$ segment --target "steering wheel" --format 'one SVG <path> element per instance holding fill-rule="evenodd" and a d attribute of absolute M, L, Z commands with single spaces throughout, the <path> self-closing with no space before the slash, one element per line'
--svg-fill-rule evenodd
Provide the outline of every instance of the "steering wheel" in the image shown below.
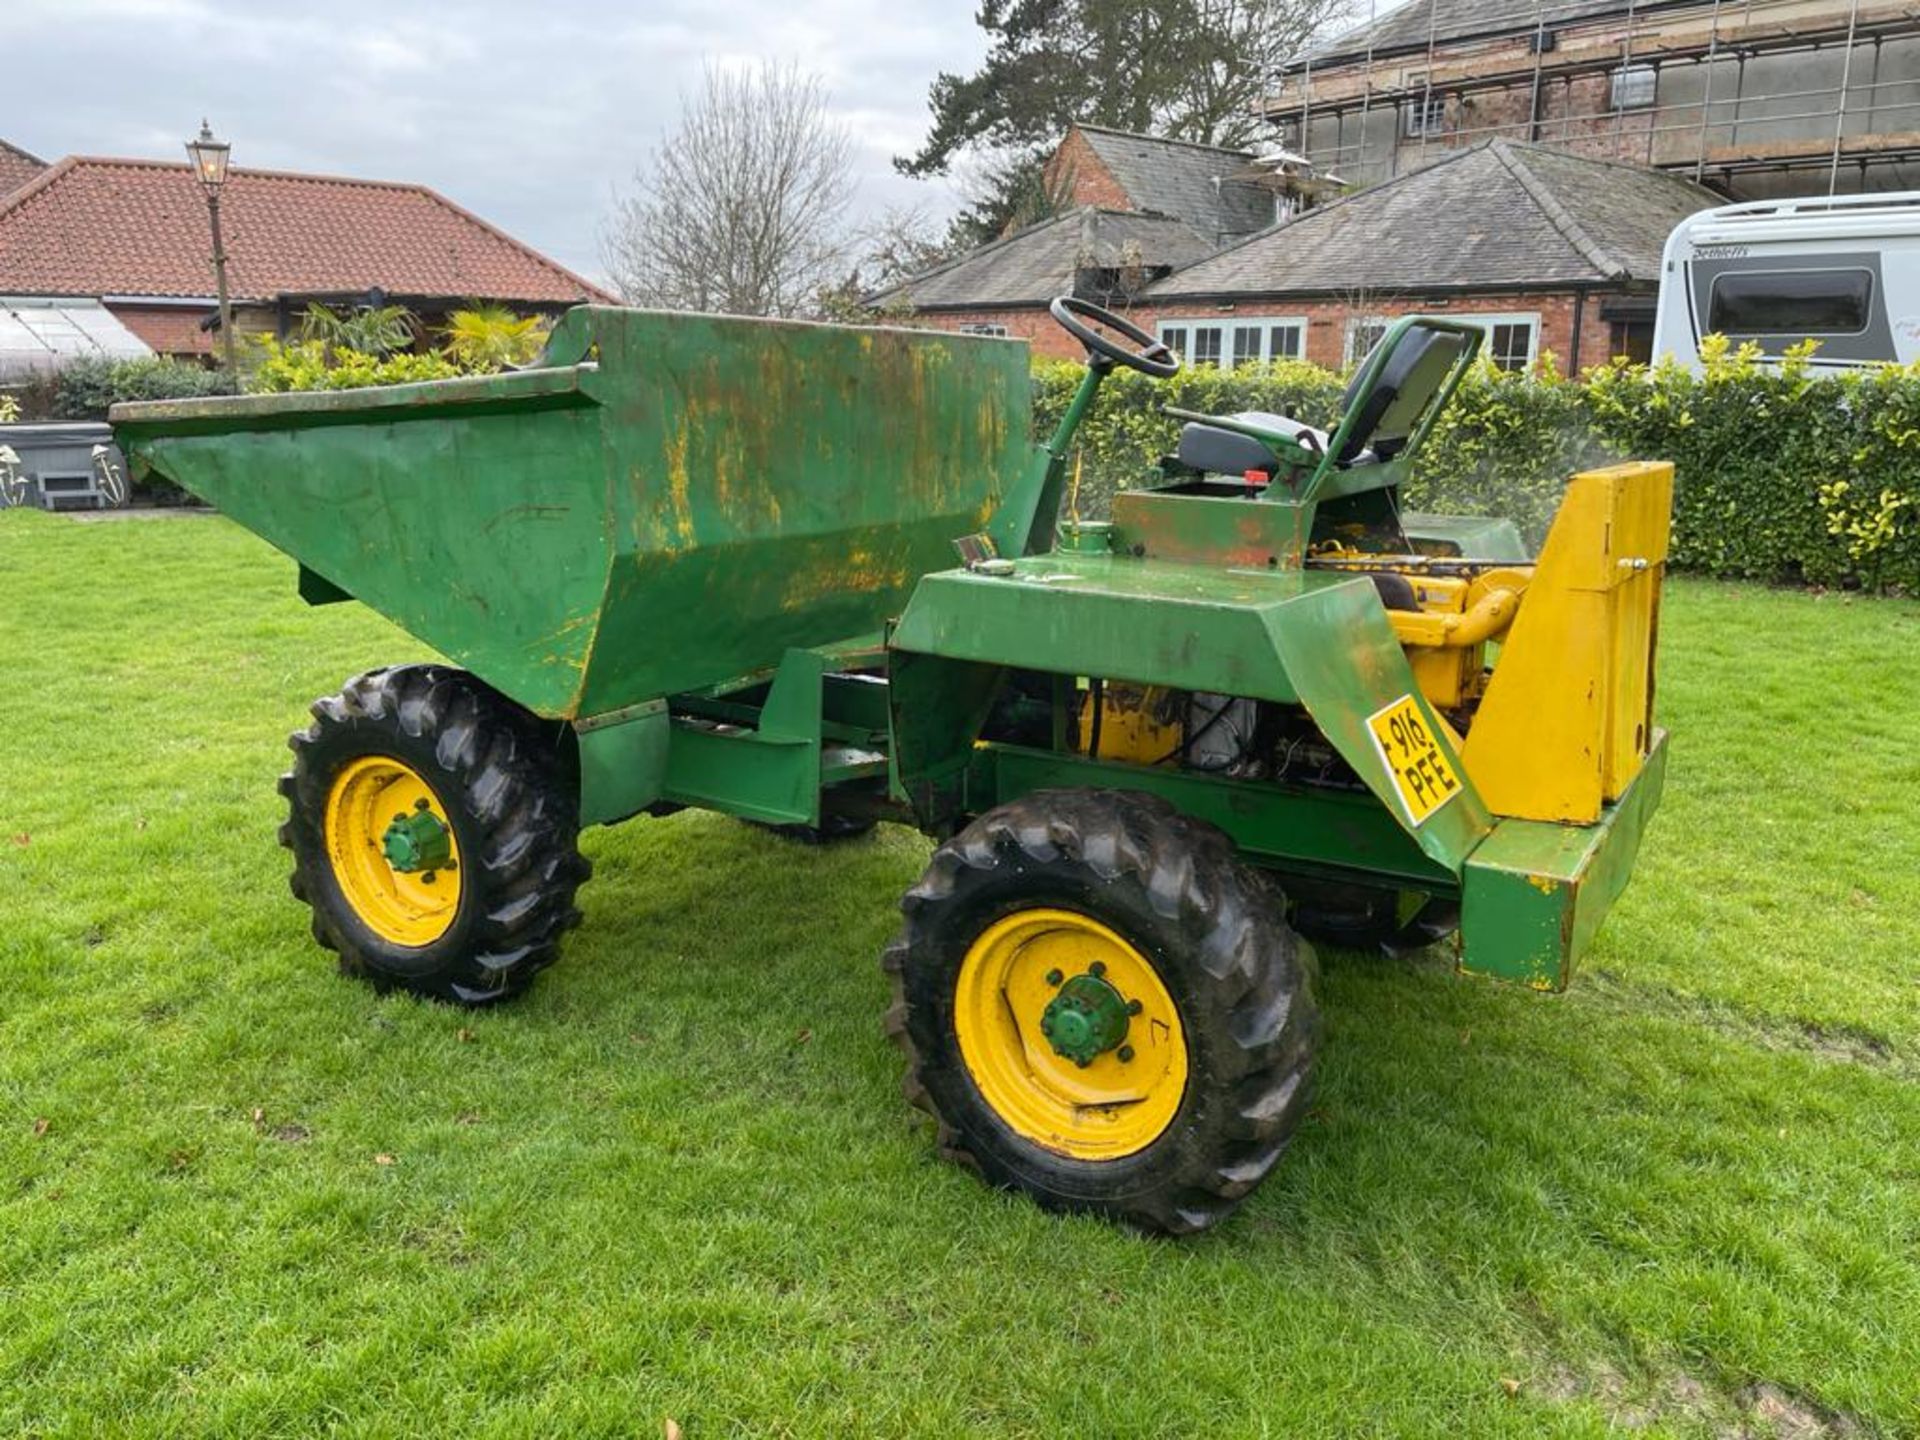
<path fill-rule="evenodd" d="M 1133 323 L 1089 302 L 1070 296 L 1058 296 L 1049 305 L 1051 317 L 1070 334 L 1083 343 L 1090 353 L 1160 379 L 1170 378 L 1179 372 L 1182 363 L 1167 346 Z M 1112 330 L 1140 346 L 1137 350 L 1125 348 L 1108 336 L 1095 329 L 1095 325 Z"/>

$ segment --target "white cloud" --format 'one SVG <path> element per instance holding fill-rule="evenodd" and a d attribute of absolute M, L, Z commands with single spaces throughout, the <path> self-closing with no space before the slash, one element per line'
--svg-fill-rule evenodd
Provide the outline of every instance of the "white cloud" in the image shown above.
<path fill-rule="evenodd" d="M 598 272 L 597 233 L 612 190 L 626 181 L 675 119 L 680 98 L 710 62 L 790 61 L 823 76 L 856 143 L 861 204 L 871 209 L 921 200 L 944 212 L 955 205 L 950 189 L 907 180 L 892 172 L 891 157 L 918 144 L 927 124 L 926 89 L 938 71 L 970 69 L 985 48 L 968 6 L 949 0 L 774 0 L 657 0 L 626 7 L 575 0 L 441 0 L 397 6 L 390 0 L 336 0 L 324 7 L 277 0 L 0 0 L 0 52 L 8 57 L 8 102 L 0 136 L 47 158 L 73 152 L 175 157 L 204 114 L 234 146 L 235 163 L 421 182 L 437 189 L 576 269 Z M 111 84 L 74 85 L 74 75 L 112 76 Z"/>

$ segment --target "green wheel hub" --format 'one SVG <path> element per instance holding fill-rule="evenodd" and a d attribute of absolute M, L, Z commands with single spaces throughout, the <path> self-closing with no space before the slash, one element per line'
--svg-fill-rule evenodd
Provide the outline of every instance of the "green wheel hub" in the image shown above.
<path fill-rule="evenodd" d="M 397 814 L 383 835 L 382 850 L 390 866 L 399 873 L 434 871 L 446 867 L 452 855 L 451 833 L 447 825 L 425 807 L 424 801 L 411 813 Z"/>
<path fill-rule="evenodd" d="M 1128 1031 L 1131 1008 L 1125 997 L 1099 973 L 1105 968 L 1096 964 L 1091 971 L 1068 978 L 1042 1014 L 1041 1031 L 1056 1053 L 1082 1067 L 1089 1066 L 1096 1057 L 1122 1045 Z"/>

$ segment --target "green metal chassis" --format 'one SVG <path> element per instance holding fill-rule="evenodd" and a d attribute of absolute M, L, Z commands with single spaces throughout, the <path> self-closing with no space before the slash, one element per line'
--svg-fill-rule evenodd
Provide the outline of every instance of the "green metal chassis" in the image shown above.
<path fill-rule="evenodd" d="M 841 793 L 853 795 L 852 808 L 913 824 L 936 836 L 948 835 L 972 817 L 1038 789 L 1084 787 L 1146 791 L 1227 832 L 1245 859 L 1285 877 L 1364 884 L 1454 901 L 1461 907 L 1460 970 L 1549 990 L 1564 988 L 1629 876 L 1664 782 L 1668 737 L 1658 730 L 1639 776 L 1593 826 L 1570 826 L 1488 817 L 1463 795 L 1455 826 L 1409 829 L 1377 793 L 1243 780 L 1185 770 L 1091 759 L 1062 743 L 1041 747 L 982 740 L 979 735 L 1010 666 L 993 660 L 915 650 L 918 618 L 910 611 L 886 648 L 870 642 L 790 652 L 775 673 L 738 686 L 674 697 L 611 724 L 578 728 L 588 818 L 603 821 L 661 805 L 702 807 L 771 823 L 815 824 Z M 1053 629 L 1021 607 L 1015 627 L 1022 669 L 1067 664 L 1069 657 L 1037 654 L 1031 642 Z M 1217 668 L 1164 671 L 1145 680 L 1211 690 L 1240 662 L 1224 657 Z M 964 571 L 927 579 L 984 585 Z M 1069 619 L 1058 630 L 1084 637 L 1089 631 Z M 1219 633 L 1212 617 L 1186 633 Z M 1126 635 L 1125 620 L 1096 632 Z"/>
<path fill-rule="evenodd" d="M 577 737 L 583 820 L 606 824 L 661 807 L 698 806 L 771 823 L 819 824 L 824 807 L 891 815 L 941 837 L 991 807 L 1043 787 L 1087 786 L 1148 791 L 1225 830 L 1249 860 L 1285 874 L 1424 893 L 1460 903 L 1463 969 L 1547 988 L 1563 986 L 1628 874 L 1664 777 L 1665 737 L 1657 734 L 1639 778 L 1594 826 L 1567 827 L 1495 819 L 1468 784 L 1422 824 L 1403 813 L 1364 718 L 1411 696 L 1442 737 L 1369 581 L 1304 563 L 1324 524 L 1394 524 L 1410 542 L 1502 561 L 1523 558 L 1513 527 L 1497 520 L 1398 516 L 1383 508 L 1478 347 L 1478 333 L 1444 321 L 1420 322 L 1461 338 L 1397 454 L 1362 471 L 1333 464 L 1357 405 L 1320 456 L 1273 438 L 1294 464 L 1256 503 L 1178 485 L 1122 496 L 1110 526 L 1054 537 L 1071 439 L 1106 370 L 1096 362 L 1049 443 L 1028 448 L 1020 347 L 920 334 L 796 327 L 581 308 L 561 323 L 538 369 L 501 376 L 369 391 L 120 407 L 113 417 L 129 453 L 213 501 L 298 559 L 301 594 L 316 605 L 358 597 Z M 1070 749 L 1063 714 L 1081 676 L 1302 705 L 1366 788 L 1342 791 L 1095 760 Z M 1056 676 L 1052 745 L 1034 748 L 981 738 L 1004 677 L 1014 670 Z M 971 525 L 1000 565 L 939 570 L 937 557 Z M 1397 322 L 1362 370 L 1361 391 L 1372 384 L 1414 321 Z M 450 513 L 445 482 L 463 487 Z"/>
<path fill-rule="evenodd" d="M 1494 818 L 1471 787 L 1421 825 L 1402 815 L 1383 760 L 1363 729 L 1365 717 L 1404 697 L 1415 696 L 1434 733 L 1443 735 L 1368 580 L 1304 565 L 1322 521 L 1368 515 L 1374 497 L 1397 489 L 1480 344 L 1477 331 L 1442 321 L 1424 323 L 1464 341 L 1432 385 L 1396 457 L 1361 474 L 1333 466 L 1348 424 L 1257 504 L 1240 497 L 1148 490 L 1120 496 L 1111 525 L 1057 537 L 1053 526 L 1072 438 L 1105 373 L 1097 364 L 984 532 L 990 547 L 1018 560 L 926 574 L 885 636 L 788 653 L 771 677 L 664 701 L 615 725 L 580 730 L 588 818 L 607 821 L 657 804 L 697 805 L 770 822 L 819 823 L 823 794 L 858 786 L 868 809 L 882 774 L 892 815 L 942 837 L 982 812 L 1038 789 L 1078 786 L 1148 791 L 1225 831 L 1248 860 L 1286 875 L 1411 891 L 1460 904 L 1462 970 L 1548 989 L 1563 988 L 1628 876 L 1664 779 L 1666 735 L 1656 732 L 1640 776 L 1594 825 L 1579 828 Z M 1066 746 L 1065 693 L 1084 676 L 1302 705 L 1364 783 L 1366 793 L 1251 781 L 1087 758 Z M 980 738 L 1007 673 L 1014 670 L 1056 676 L 1052 747 L 1022 747 Z M 1527 558 L 1509 521 L 1405 514 L 1395 520 L 1412 545 L 1506 563 Z M 1402 320 L 1381 341 L 1355 390 L 1362 395 L 1415 322 Z"/>

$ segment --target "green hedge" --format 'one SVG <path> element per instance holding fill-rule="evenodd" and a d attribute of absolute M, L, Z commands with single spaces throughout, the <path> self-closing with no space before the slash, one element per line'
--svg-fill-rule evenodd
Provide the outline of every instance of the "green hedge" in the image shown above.
<path fill-rule="evenodd" d="M 1671 459 L 1677 475 L 1673 554 L 1675 565 L 1721 576 L 1920 593 L 1920 364 L 1827 376 L 1809 370 L 1804 352 L 1777 366 L 1757 365 L 1753 350 L 1729 353 L 1710 336 L 1701 376 L 1666 363 L 1652 368 L 1619 362 L 1569 382 L 1548 365 L 1530 375 L 1505 374 L 1483 365 L 1470 372 L 1415 470 L 1404 499 L 1411 509 L 1512 516 L 1535 543 L 1544 535 L 1567 476 L 1585 466 L 1621 458 Z M 1150 480 L 1157 458 L 1175 444 L 1179 422 L 1159 412 L 1164 404 L 1213 414 L 1242 409 L 1271 410 L 1323 426 L 1335 412 L 1344 377 L 1298 361 L 1229 370 L 1191 370 L 1162 385 L 1125 370 L 1112 378 L 1082 433 L 1081 513 L 1101 514 L 1112 490 Z M 1079 365 L 1043 360 L 1034 366 L 1037 432 L 1049 432 L 1078 381 Z"/>
<path fill-rule="evenodd" d="M 127 401 L 165 400 L 231 394 L 235 388 L 227 373 L 167 358 L 115 359 L 84 357 L 66 361 L 53 379 L 47 418 L 65 420 L 104 420 L 111 404 Z"/>

